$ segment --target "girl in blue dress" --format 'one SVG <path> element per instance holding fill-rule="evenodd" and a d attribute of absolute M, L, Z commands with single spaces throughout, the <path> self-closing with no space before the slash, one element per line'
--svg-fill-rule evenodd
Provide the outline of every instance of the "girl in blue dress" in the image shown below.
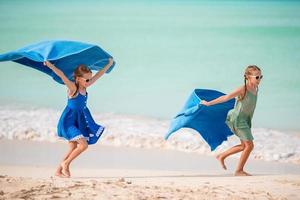
<path fill-rule="evenodd" d="M 58 123 L 57 130 L 58 136 L 68 140 L 69 150 L 58 167 L 55 173 L 56 176 L 64 178 L 67 178 L 71 176 L 70 172 L 69 167 L 72 161 L 84 151 L 87 149 L 89 144 L 95 144 L 98 140 L 105 128 L 96 123 L 93 119 L 89 110 L 86 105 L 88 93 L 85 89 L 93 84 L 112 66 L 113 62 L 112 58 L 110 58 L 108 63 L 103 69 L 99 71 L 93 76 L 92 72 L 89 68 L 84 65 L 80 65 L 75 69 L 74 74 L 74 82 L 68 79 L 63 72 L 48 61 L 44 61 L 44 65 L 50 68 L 54 73 L 60 77 L 68 89 L 68 100 L 67 105 L 62 114 L 60 118 Z"/>

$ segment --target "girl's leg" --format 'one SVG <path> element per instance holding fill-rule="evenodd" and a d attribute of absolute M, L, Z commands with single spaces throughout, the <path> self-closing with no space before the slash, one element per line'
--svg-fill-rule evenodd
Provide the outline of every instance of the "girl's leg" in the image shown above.
<path fill-rule="evenodd" d="M 224 162 L 225 159 L 229 156 L 233 154 L 235 154 L 244 150 L 245 146 L 243 142 L 241 140 L 241 144 L 239 145 L 237 145 L 233 147 L 218 155 L 217 156 L 216 158 L 219 160 L 223 168 L 224 169 L 226 170 L 227 168 Z"/>
<path fill-rule="evenodd" d="M 82 138 L 76 141 L 78 143 L 76 148 L 72 151 L 66 160 L 65 160 L 61 163 L 62 171 L 63 174 L 69 177 L 70 175 L 69 170 L 69 166 L 72 161 L 84 151 L 88 148 L 88 144 L 86 140 Z"/>
<path fill-rule="evenodd" d="M 67 159 L 72 152 L 72 151 L 76 149 L 77 145 L 77 142 L 73 141 L 71 141 L 67 144 L 69 145 L 69 149 L 67 153 L 65 155 L 62 161 L 62 162 Z M 62 169 L 61 164 L 60 164 L 57 169 L 55 175 L 60 177 L 64 177 L 64 175 L 62 173 Z"/>
<path fill-rule="evenodd" d="M 246 173 L 243 169 L 246 162 L 249 157 L 250 154 L 254 147 L 254 145 L 252 141 L 243 141 L 243 142 L 245 145 L 245 147 L 241 155 L 238 166 L 237 167 L 235 174 L 237 176 L 248 176 L 251 174 Z"/>

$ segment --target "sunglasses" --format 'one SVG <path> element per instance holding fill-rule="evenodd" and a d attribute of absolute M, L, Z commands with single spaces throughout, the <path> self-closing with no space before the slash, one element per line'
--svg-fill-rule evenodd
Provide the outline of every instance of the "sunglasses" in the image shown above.
<path fill-rule="evenodd" d="M 257 81 L 258 80 L 261 80 L 263 77 L 263 75 L 258 76 L 250 75 L 248 76 L 253 77 L 255 77 Z"/>
<path fill-rule="evenodd" d="M 92 79 L 86 79 L 82 77 L 81 77 L 85 82 L 88 82 Z"/>

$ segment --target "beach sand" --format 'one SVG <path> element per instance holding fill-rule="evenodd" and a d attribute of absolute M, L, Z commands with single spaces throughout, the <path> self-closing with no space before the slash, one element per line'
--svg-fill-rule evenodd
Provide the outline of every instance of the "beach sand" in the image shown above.
<path fill-rule="evenodd" d="M 22 141 L 1 139 L 0 144 L 0 199 L 300 199 L 300 165 L 288 164 L 284 163 L 249 160 L 246 170 L 254 175 L 250 177 L 233 177 L 234 168 L 237 163 L 237 158 L 227 159 L 228 171 L 222 170 L 219 164 L 214 157 L 168 150 L 130 148 L 105 146 L 100 143 L 92 146 L 74 162 L 71 168 L 72 178 L 68 179 L 56 178 L 53 174 L 60 159 L 68 146 L 62 142 L 50 143 L 52 142 Z"/>

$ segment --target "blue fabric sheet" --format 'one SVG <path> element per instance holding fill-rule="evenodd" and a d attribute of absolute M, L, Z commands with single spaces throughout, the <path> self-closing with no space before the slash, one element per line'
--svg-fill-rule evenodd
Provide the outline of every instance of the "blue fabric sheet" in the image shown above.
<path fill-rule="evenodd" d="M 3 54 L 0 55 L 0 61 L 11 61 L 16 62 L 29 67 L 36 69 L 49 75 L 57 82 L 63 84 L 62 80 L 50 69 L 42 64 L 47 60 L 63 71 L 66 76 L 71 80 L 73 80 L 73 73 L 75 69 L 78 65 L 83 64 L 87 66 L 92 70 L 101 70 L 108 63 L 108 59 L 113 57 L 96 45 L 89 44 L 75 41 L 57 40 L 51 40 L 49 41 L 45 41 L 29 45 L 14 51 Z M 115 61 L 110 69 L 105 73 L 109 73 L 115 65 Z"/>
<path fill-rule="evenodd" d="M 182 128 L 190 128 L 196 130 L 203 138 L 207 142 L 211 149 L 211 151 L 215 150 L 223 141 L 227 140 L 227 137 L 233 134 L 229 128 L 225 123 L 228 111 L 234 107 L 235 101 L 234 99 L 229 100 L 229 101 L 211 106 L 200 105 L 201 100 L 210 101 L 225 94 L 218 91 L 213 90 L 201 89 L 195 89 L 190 96 L 186 102 L 183 108 L 172 121 L 170 128 L 168 132 L 165 137 L 166 141 L 173 133 Z"/>

